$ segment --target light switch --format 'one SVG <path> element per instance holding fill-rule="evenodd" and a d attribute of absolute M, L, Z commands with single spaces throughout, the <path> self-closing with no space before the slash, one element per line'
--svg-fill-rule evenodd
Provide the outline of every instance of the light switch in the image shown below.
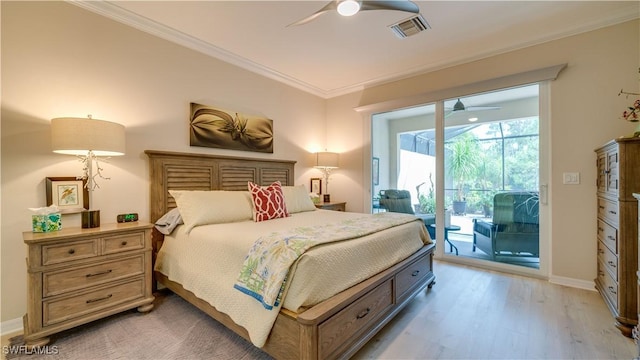
<path fill-rule="evenodd" d="M 563 184 L 572 185 L 580 184 L 580 173 L 578 172 L 566 172 L 564 173 L 563 174 Z"/>

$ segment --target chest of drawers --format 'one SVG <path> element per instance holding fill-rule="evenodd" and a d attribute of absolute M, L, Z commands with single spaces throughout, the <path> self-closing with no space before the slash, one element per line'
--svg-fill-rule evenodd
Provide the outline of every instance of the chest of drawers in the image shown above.
<path fill-rule="evenodd" d="M 153 307 L 153 299 L 151 288 L 151 224 L 143 223 L 124 223 L 122 224 L 108 224 L 93 229 L 72 228 L 50 233 L 39 233 L 27 232 L 23 233 L 23 240 L 28 246 L 27 266 L 28 270 L 28 296 L 27 313 L 24 317 L 24 338 L 27 346 L 42 346 L 48 343 L 50 335 L 76 326 L 136 307 L 141 312 L 150 311 Z"/>
<path fill-rule="evenodd" d="M 597 157 L 597 277 L 595 281 L 596 287 L 603 297 L 615 319 L 616 325 L 625 336 L 631 336 L 633 327 L 637 324 L 638 320 L 636 271 L 638 263 L 638 254 L 637 203 L 632 193 L 640 191 L 640 138 L 621 138 L 610 142 L 595 150 Z"/>

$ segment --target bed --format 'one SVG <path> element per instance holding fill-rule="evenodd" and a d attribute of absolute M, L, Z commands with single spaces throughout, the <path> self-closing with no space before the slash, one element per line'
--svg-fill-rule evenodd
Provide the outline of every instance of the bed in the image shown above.
<path fill-rule="evenodd" d="M 297 271 L 288 287 L 288 294 L 274 315 L 273 325 L 264 343 L 260 343 L 261 349 L 277 359 L 308 359 L 347 358 L 354 354 L 419 293 L 435 283 L 432 258 L 435 245 L 428 240 L 407 254 L 398 255 L 400 259 L 319 302 L 303 299 L 294 305 L 287 306 L 288 298 L 294 298 L 292 288 L 296 287 Z M 168 192 L 179 190 L 229 190 L 246 191 L 248 181 L 265 186 L 279 181 L 283 186 L 293 186 L 295 161 L 285 161 L 146 150 L 149 159 L 151 183 L 150 199 L 151 203 L 150 216 L 152 221 L 156 221 L 176 206 L 176 200 Z M 223 303 L 214 307 L 197 288 L 179 281 L 162 269 L 154 273 L 157 283 L 169 289 L 197 307 L 239 335 L 256 344 L 251 326 L 241 326 L 242 320 L 228 310 Z M 152 237 L 154 260 L 164 261 L 162 255 L 181 240 L 174 239 L 174 234 L 165 236 L 155 229 Z M 322 217 L 338 217 L 337 212 L 319 210 L 308 214 L 301 213 L 291 216 L 292 220 L 306 224 Z M 250 221 L 245 224 L 247 235 L 256 230 Z M 206 226 L 192 229 L 191 234 L 203 233 Z M 341 214 L 352 218 L 365 215 Z M 271 226 L 277 226 L 278 221 L 269 222 Z M 401 226 L 406 227 L 415 225 L 411 223 Z M 166 247 L 160 251 L 166 240 Z M 329 248 L 323 245 L 318 248 Z"/>

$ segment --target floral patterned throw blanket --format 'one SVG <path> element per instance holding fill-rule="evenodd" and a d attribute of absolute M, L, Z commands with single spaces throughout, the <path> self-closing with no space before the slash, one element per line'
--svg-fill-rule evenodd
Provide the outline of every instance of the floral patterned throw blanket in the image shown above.
<path fill-rule="evenodd" d="M 347 240 L 371 234 L 375 232 L 414 221 L 422 221 L 412 215 L 399 213 L 384 212 L 357 218 L 351 219 L 325 225 L 309 227 L 300 227 L 285 231 L 275 232 L 259 238 L 254 244 L 245 258 L 240 274 L 234 288 L 252 297 L 261 302 L 265 309 L 271 310 L 280 305 L 290 267 L 304 253 L 312 247 L 328 243 Z"/>

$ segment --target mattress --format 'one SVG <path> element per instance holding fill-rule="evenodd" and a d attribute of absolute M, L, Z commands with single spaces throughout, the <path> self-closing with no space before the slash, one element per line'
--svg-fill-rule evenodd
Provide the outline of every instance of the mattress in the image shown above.
<path fill-rule="evenodd" d="M 181 225 L 170 235 L 166 236 L 163 245 L 158 254 L 155 269 L 229 316 L 239 325 L 246 329 L 253 344 L 262 348 L 281 307 L 267 310 L 258 301 L 233 288 L 247 253 L 256 240 L 262 235 L 302 226 L 318 226 L 332 222 L 372 215 L 321 210 L 294 213 L 289 217 L 260 222 L 247 221 L 201 226 L 196 227 L 187 234 Z M 405 215 L 414 219 L 408 223 L 358 238 L 317 246 L 304 253 L 292 266 L 281 306 L 294 312 L 300 312 L 378 273 L 403 260 L 431 241 L 423 223 L 411 215 Z"/>

